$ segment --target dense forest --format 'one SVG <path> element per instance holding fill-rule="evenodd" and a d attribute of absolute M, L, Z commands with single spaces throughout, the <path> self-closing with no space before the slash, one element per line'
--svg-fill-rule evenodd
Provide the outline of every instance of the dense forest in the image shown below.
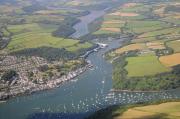
<path fill-rule="evenodd" d="M 36 48 L 26 49 L 19 51 L 18 51 L 11 53 L 11 55 L 22 56 L 37 56 L 42 57 L 48 60 L 52 60 L 67 59 L 72 59 L 76 58 L 76 55 L 74 53 L 67 51 L 64 49 L 57 48 L 45 47 L 39 47 L 41 48 Z"/>
<path fill-rule="evenodd" d="M 80 20 L 74 17 L 66 17 L 64 21 L 64 23 L 63 21 L 60 25 L 59 23 L 59 28 L 51 34 L 53 34 L 53 36 L 60 37 L 64 37 L 65 38 L 69 36 L 75 32 L 76 31 L 73 27 L 73 25 L 79 22 Z"/>

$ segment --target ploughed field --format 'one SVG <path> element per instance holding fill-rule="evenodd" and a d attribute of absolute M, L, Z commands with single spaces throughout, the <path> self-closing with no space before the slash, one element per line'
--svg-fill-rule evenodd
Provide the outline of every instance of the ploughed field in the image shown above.
<path fill-rule="evenodd" d="M 161 57 L 160 58 L 161 63 L 165 65 L 166 66 L 170 67 L 175 66 L 179 64 L 180 64 L 180 53 L 175 53 L 175 54 L 163 56 Z"/>

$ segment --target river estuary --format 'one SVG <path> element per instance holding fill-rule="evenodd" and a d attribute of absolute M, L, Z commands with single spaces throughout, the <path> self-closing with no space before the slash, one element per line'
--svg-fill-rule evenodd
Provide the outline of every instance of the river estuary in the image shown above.
<path fill-rule="evenodd" d="M 64 83 L 58 88 L 52 90 L 44 91 L 32 94 L 32 95 L 16 97 L 9 100 L 5 103 L 0 103 L 0 119 L 81 119 L 93 112 L 100 109 L 111 105 L 118 104 L 130 104 L 140 102 L 145 102 L 154 100 L 165 99 L 171 99 L 180 98 L 180 89 L 166 92 L 140 92 L 142 93 L 134 92 L 119 92 L 113 93 L 110 91 L 112 88 L 112 65 L 103 58 L 103 54 L 110 49 L 119 47 L 121 42 L 121 41 L 125 39 L 118 39 L 120 40 L 109 41 L 103 42 L 109 45 L 108 47 L 97 52 L 91 54 L 86 58 L 94 65 L 93 69 L 87 71 L 73 80 L 69 82 Z M 85 17 L 79 24 L 79 26 L 76 25 L 77 31 L 72 37 L 77 38 L 88 33 L 87 30 L 81 30 L 83 29 L 87 29 L 87 24 L 91 22 L 91 20 L 86 23 Z M 96 13 L 97 11 L 91 13 L 90 16 L 96 16 L 93 14 L 98 14 L 96 18 L 101 16 L 105 13 Z M 86 18 L 90 18 L 87 15 Z"/>

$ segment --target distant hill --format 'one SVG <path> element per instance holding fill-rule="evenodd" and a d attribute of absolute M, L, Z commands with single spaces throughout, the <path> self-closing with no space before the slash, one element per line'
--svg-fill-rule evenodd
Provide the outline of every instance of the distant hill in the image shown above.
<path fill-rule="evenodd" d="M 16 0 L 0 0 L 0 4 L 8 3 L 12 3 L 13 4 L 17 2 Z"/>

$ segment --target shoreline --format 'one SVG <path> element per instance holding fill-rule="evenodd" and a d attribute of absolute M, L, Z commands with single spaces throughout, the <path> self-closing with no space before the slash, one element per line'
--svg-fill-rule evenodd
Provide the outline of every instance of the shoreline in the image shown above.
<path fill-rule="evenodd" d="M 148 90 L 150 91 L 146 90 L 148 91 L 135 90 L 134 91 L 130 90 L 125 90 L 115 89 L 111 89 L 110 92 L 132 92 L 137 93 L 135 92 L 140 93 L 149 93 L 147 92 L 152 93 L 154 93 L 167 92 L 175 90 L 180 89 L 180 88 L 176 88 L 176 89 L 162 90 L 157 91 L 155 90 Z"/>
<path fill-rule="evenodd" d="M 152 90 L 148 91 L 134 90 L 135 91 L 129 90 L 125 90 L 115 89 L 111 89 L 110 92 L 132 92 L 136 93 L 134 92 L 141 93 L 145 92 L 143 93 L 148 92 L 153 92 L 151 93 L 156 92 L 164 92 L 162 91 L 154 91 Z M 170 91 L 168 90 L 163 90 L 166 91 Z"/>
<path fill-rule="evenodd" d="M 2 101 L 0 101 L 0 104 L 5 103 L 7 102 L 4 100 Z"/>

